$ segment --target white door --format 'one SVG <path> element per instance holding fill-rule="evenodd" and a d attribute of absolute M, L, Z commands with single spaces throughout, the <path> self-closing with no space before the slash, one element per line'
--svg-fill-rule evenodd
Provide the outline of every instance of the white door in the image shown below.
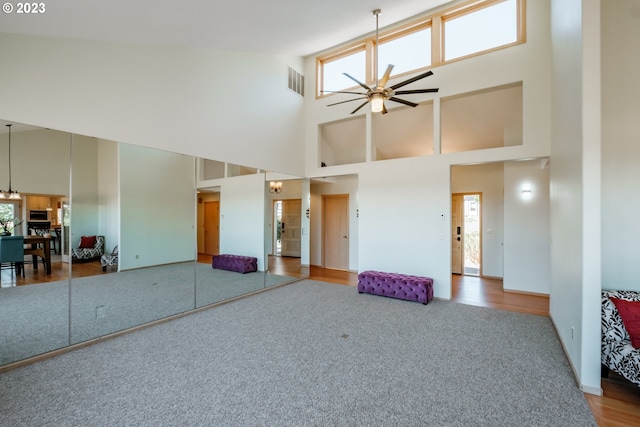
<path fill-rule="evenodd" d="M 451 208 L 451 263 L 452 261 L 451 269 L 453 274 L 462 274 L 463 246 L 462 238 L 463 214 L 463 195 L 452 195 Z"/>
<path fill-rule="evenodd" d="M 283 200 L 282 202 L 281 225 L 281 256 L 297 257 L 301 256 L 301 199 L 293 199 L 291 200 Z"/>

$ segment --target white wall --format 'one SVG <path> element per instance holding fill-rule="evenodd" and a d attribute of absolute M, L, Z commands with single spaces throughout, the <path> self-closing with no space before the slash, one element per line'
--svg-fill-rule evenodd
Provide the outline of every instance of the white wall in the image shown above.
<path fill-rule="evenodd" d="M 485 276 L 498 277 L 502 278 L 504 273 L 503 268 L 503 195 L 504 167 L 502 162 L 498 162 L 479 165 L 454 166 L 451 171 L 451 193 L 466 193 L 477 192 L 482 193 L 482 274 Z"/>
<path fill-rule="evenodd" d="M 549 294 L 550 286 L 550 229 L 549 206 L 549 172 L 546 160 L 533 160 L 529 161 L 509 162 L 504 163 L 504 263 L 505 267 L 503 285 L 505 290 L 544 294 Z M 522 199 L 522 185 L 526 183 L 531 185 L 531 198 L 527 200 Z"/>
<path fill-rule="evenodd" d="M 640 263 L 640 222 L 637 215 L 640 206 L 638 184 L 640 180 L 640 147 L 638 136 L 638 118 L 640 114 L 640 86 L 637 79 L 640 74 L 640 6 L 637 0 L 617 0 L 613 1 L 602 1 L 602 185 L 602 285 L 603 289 L 640 290 L 640 284 L 635 269 Z"/>
<path fill-rule="evenodd" d="M 375 270 L 431 277 L 434 281 L 434 295 L 440 298 L 451 299 L 451 280 L 450 207 L 449 165 L 433 162 L 427 167 L 419 168 L 420 159 L 404 159 L 396 161 L 386 161 L 359 174 L 359 207 L 360 211 L 359 270 Z"/>
<path fill-rule="evenodd" d="M 600 91 L 599 32 L 600 25 L 599 2 L 591 0 L 552 0 L 552 92 L 552 138 L 550 175 L 551 197 L 551 271 L 550 314 L 583 390 L 596 393 L 600 392 L 600 263 L 600 212 L 599 95 Z"/>
<path fill-rule="evenodd" d="M 120 236 L 121 250 L 119 254 L 119 269 L 124 270 L 161 264 L 195 260 L 195 228 L 196 210 L 195 189 L 195 163 L 192 157 L 125 144 L 119 144 L 120 186 Z M 73 209 L 76 210 L 76 199 L 73 198 Z"/>
<path fill-rule="evenodd" d="M 301 70 L 303 61 L 298 57 L 269 55 L 213 50 L 97 42 L 0 34 L 0 57 L 4 58 L 0 70 L 0 118 L 32 125 L 177 152 L 244 165 L 303 175 L 303 98 L 287 88 L 288 65 Z"/>
<path fill-rule="evenodd" d="M 265 183 L 264 174 L 255 174 L 229 178 L 221 180 L 220 207 L 220 253 L 257 257 L 258 261 L 258 271 L 265 271 L 264 241 L 265 237 L 264 227 L 265 217 Z"/>

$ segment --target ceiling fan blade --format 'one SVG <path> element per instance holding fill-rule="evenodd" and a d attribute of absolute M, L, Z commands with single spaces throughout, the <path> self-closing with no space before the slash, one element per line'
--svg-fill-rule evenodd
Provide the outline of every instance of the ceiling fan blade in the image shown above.
<path fill-rule="evenodd" d="M 362 104 L 350 113 L 351 114 L 357 113 L 356 112 L 370 102 L 368 100 Z"/>
<path fill-rule="evenodd" d="M 404 81 L 396 84 L 390 87 L 393 90 L 406 85 L 414 82 L 421 79 L 429 76 L 433 74 L 433 72 L 432 71 L 428 71 L 424 73 L 417 76 Z"/>
<path fill-rule="evenodd" d="M 356 98 L 344 101 L 334 103 L 330 104 L 326 105 L 328 106 L 331 106 L 341 104 L 350 102 L 363 99 L 368 99 L 365 97 L 359 97 L 361 98 Z"/>
<path fill-rule="evenodd" d="M 371 91 L 371 90 L 368 86 L 361 82 L 356 79 L 348 74 L 349 73 L 342 73 L 346 76 L 352 80 L 357 83 L 366 90 L 367 90 L 367 92 Z"/>
<path fill-rule="evenodd" d="M 394 66 L 390 64 L 389 64 L 381 80 L 380 80 L 378 85 L 382 87 L 385 87 L 388 81 L 392 70 Z"/>
<path fill-rule="evenodd" d="M 384 102 L 383 105 L 382 114 L 387 114 L 388 112 L 385 105 L 384 106 Z"/>
<path fill-rule="evenodd" d="M 366 95 L 366 93 L 359 92 L 345 91 L 333 91 L 323 90 L 320 92 L 325 93 L 336 93 L 349 94 Z"/>
<path fill-rule="evenodd" d="M 411 94 L 426 93 L 438 92 L 439 88 L 434 88 L 430 89 L 426 89 L 408 90 L 395 91 L 394 94 L 397 95 Z"/>
<path fill-rule="evenodd" d="M 419 104 L 408 101 L 394 97 L 392 97 L 388 99 L 391 101 L 392 101 L 407 105 L 413 107 L 415 107 Z"/>

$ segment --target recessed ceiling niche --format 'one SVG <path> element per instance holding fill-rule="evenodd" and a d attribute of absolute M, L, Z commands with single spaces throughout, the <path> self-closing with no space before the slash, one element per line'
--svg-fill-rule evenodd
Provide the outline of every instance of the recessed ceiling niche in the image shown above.
<path fill-rule="evenodd" d="M 405 107 L 391 109 L 386 115 L 378 114 L 372 114 L 372 139 L 374 160 L 381 160 L 432 155 L 434 150 L 433 137 L 433 101 L 420 104 L 415 108 Z"/>
<path fill-rule="evenodd" d="M 363 115 L 357 117 L 319 125 L 320 154 L 321 166 L 330 166 L 357 163 L 365 162 L 366 158 L 366 123 L 365 116 Z"/>
<path fill-rule="evenodd" d="M 468 151 L 509 146 L 522 145 L 523 137 L 523 114 L 522 81 L 509 85 L 496 87 L 446 98 L 441 100 L 441 153 L 447 153 Z"/>

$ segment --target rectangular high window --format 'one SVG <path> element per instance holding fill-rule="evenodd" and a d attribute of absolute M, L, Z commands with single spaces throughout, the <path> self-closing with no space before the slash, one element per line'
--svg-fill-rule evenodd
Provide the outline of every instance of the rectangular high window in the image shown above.
<path fill-rule="evenodd" d="M 401 75 L 417 72 L 468 56 L 477 55 L 525 42 L 525 0 L 471 0 L 379 34 L 378 59 L 378 79 L 383 75 L 389 64 L 395 65 L 390 78 L 395 78 Z M 359 91 L 357 83 L 342 74 L 347 73 L 362 83 L 371 86 L 375 83 L 375 37 L 372 36 L 348 47 L 317 57 L 317 97 L 330 95 L 330 91 L 339 91 L 354 88 Z"/>
<path fill-rule="evenodd" d="M 506 0 L 461 14 L 456 14 L 443 19 L 444 42 L 444 57 L 446 61 L 466 56 L 516 42 L 518 38 L 518 4 L 517 0 Z"/>
<path fill-rule="evenodd" d="M 431 28 L 427 27 L 416 31 L 412 31 L 404 35 L 394 37 L 387 41 L 381 41 L 378 49 L 379 63 L 378 75 L 381 78 L 389 64 L 394 65 L 392 74 L 396 75 L 427 67 L 431 64 Z"/>

